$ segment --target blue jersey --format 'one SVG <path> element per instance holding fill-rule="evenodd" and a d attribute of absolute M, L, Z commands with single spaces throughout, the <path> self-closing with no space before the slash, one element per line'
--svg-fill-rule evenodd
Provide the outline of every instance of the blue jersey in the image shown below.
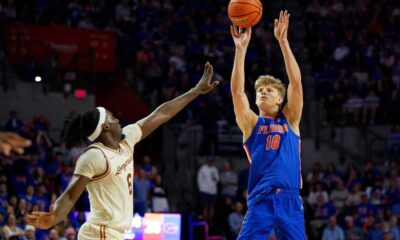
<path fill-rule="evenodd" d="M 280 112 L 275 119 L 270 117 L 258 117 L 258 121 L 249 138 L 245 141 L 244 146 L 246 153 L 251 164 L 250 169 L 248 187 L 248 205 L 255 203 L 262 199 L 265 195 L 278 188 L 286 190 L 298 191 L 302 187 L 301 172 L 300 145 L 300 137 L 291 130 L 288 122 L 284 115 Z"/>

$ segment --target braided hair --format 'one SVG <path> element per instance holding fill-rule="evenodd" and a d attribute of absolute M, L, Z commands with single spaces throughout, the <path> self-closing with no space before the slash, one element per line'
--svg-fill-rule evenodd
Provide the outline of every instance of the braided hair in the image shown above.
<path fill-rule="evenodd" d="M 66 121 L 64 122 L 64 126 L 61 135 L 61 139 L 66 143 L 68 147 L 81 146 L 88 145 L 89 143 L 88 136 L 93 133 L 97 126 L 99 120 L 100 114 L 96 108 L 92 110 L 88 111 L 83 114 L 79 114 L 67 117 Z"/>

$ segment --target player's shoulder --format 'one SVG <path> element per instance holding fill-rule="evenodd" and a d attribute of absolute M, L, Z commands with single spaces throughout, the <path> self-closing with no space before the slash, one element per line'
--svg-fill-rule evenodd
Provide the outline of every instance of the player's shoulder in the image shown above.
<path fill-rule="evenodd" d="M 135 123 L 131 124 L 130 124 L 124 127 L 123 128 L 122 130 L 124 133 L 129 132 L 133 132 L 138 131 L 136 132 L 141 132 L 141 128 L 140 128 L 139 124 Z"/>
<path fill-rule="evenodd" d="M 87 148 L 85 150 L 80 156 L 79 159 L 84 159 L 96 157 L 103 156 L 102 147 L 102 146 L 96 144 L 92 144 Z"/>

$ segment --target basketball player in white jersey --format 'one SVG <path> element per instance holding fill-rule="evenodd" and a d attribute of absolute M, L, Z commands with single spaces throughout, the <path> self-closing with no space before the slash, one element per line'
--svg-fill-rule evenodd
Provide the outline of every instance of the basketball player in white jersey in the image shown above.
<path fill-rule="evenodd" d="M 49 212 L 32 212 L 27 218 L 28 224 L 43 229 L 48 229 L 66 218 L 71 209 L 85 188 L 89 191 L 90 213 L 87 221 L 79 230 L 78 239 L 82 240 L 91 239 L 124 239 L 124 229 L 130 229 L 133 213 L 133 176 L 134 172 L 133 153 L 135 144 L 146 137 L 162 124 L 168 121 L 199 95 L 210 92 L 219 82 L 211 82 L 213 71 L 212 67 L 207 61 L 203 75 L 196 87 L 176 98 L 161 105 L 148 116 L 135 123 L 121 129 L 119 122 L 109 111 L 101 107 L 96 108 L 81 115 L 76 116 L 65 124 L 62 136 L 69 145 L 82 145 L 88 140 L 92 143 L 78 159 L 73 177 L 67 189 L 52 205 Z"/>

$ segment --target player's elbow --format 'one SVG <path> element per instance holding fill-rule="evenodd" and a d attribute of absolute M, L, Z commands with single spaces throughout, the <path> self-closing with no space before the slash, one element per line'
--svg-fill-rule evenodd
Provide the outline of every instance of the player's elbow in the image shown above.
<path fill-rule="evenodd" d="M 302 79 L 300 73 L 299 75 L 294 77 L 291 79 L 290 84 L 291 84 L 301 87 L 302 85 Z"/>

